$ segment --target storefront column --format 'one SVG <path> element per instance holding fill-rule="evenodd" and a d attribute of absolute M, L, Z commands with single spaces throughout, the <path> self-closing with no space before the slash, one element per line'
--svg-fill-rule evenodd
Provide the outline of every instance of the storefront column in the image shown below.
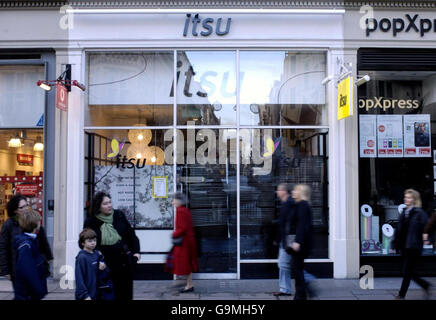
<path fill-rule="evenodd" d="M 56 138 L 55 203 L 55 214 L 54 251 L 55 255 L 54 270 L 55 279 L 63 277 L 69 280 L 74 280 L 74 271 L 75 257 L 79 250 L 78 243 L 78 237 L 83 225 L 83 215 L 84 211 L 83 198 L 83 149 L 82 110 L 84 94 L 78 87 L 72 87 L 68 101 L 68 112 L 56 110 L 57 133 Z M 82 83 L 82 50 L 73 50 L 65 51 L 57 51 L 57 76 L 65 69 L 65 64 L 72 64 L 72 80 L 77 80 Z"/>
<path fill-rule="evenodd" d="M 337 121 L 337 94 L 336 81 L 330 81 L 329 86 L 329 97 L 330 141 L 330 148 L 329 153 L 330 161 L 329 168 L 331 168 L 330 179 L 331 186 L 329 199 L 331 216 L 330 228 L 331 236 L 330 247 L 331 257 L 334 261 L 334 278 L 359 278 L 359 240 L 358 188 L 358 127 L 357 104 L 355 98 L 353 116 Z M 339 75 L 341 63 L 352 63 L 354 80 L 356 76 L 357 50 L 334 50 L 331 56 L 329 68 L 335 75 Z"/>

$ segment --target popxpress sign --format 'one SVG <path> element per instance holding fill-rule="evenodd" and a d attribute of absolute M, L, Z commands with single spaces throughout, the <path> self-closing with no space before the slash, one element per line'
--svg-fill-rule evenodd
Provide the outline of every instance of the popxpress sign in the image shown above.
<path fill-rule="evenodd" d="M 369 37 L 373 33 L 379 30 L 386 33 L 391 33 L 395 37 L 401 33 L 415 33 L 420 35 L 420 37 L 424 37 L 427 33 L 432 33 L 436 34 L 436 19 L 422 18 L 417 14 L 412 15 L 410 14 L 405 14 L 404 17 L 392 18 L 385 18 L 379 19 L 373 18 L 369 18 L 365 20 L 366 26 L 366 36 Z"/>

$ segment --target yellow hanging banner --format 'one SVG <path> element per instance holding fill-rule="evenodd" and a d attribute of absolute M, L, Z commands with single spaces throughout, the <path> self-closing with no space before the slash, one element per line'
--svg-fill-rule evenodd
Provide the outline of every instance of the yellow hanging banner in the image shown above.
<path fill-rule="evenodd" d="M 337 94 L 338 96 L 338 120 L 348 117 L 353 115 L 353 84 L 354 86 L 353 77 L 349 76 L 338 84 Z"/>

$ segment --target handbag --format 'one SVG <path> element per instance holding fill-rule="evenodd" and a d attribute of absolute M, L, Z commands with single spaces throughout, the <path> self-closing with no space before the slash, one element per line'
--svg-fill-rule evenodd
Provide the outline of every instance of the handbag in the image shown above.
<path fill-rule="evenodd" d="M 104 262 L 102 258 L 101 252 L 97 260 L 97 299 L 100 300 L 115 300 L 114 290 L 113 285 L 113 283 L 111 279 L 109 270 L 107 266 L 107 264 L 105 270 L 100 270 L 99 267 L 100 262 Z"/>
<path fill-rule="evenodd" d="M 180 237 L 172 238 L 172 242 L 174 246 L 181 246 L 183 242 L 183 238 L 185 237 L 181 236 Z"/>
<path fill-rule="evenodd" d="M 294 234 L 290 234 L 292 235 L 287 235 L 286 240 L 286 249 L 285 249 L 288 254 L 294 254 L 295 252 L 292 246 L 295 241 L 296 235 Z"/>

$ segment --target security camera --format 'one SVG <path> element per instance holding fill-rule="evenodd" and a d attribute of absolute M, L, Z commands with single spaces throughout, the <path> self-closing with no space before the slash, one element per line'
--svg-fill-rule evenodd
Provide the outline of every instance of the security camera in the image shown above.
<path fill-rule="evenodd" d="M 324 85 L 325 85 L 333 79 L 333 76 L 330 75 L 328 76 L 322 80 L 321 84 Z"/>
<path fill-rule="evenodd" d="M 356 80 L 355 82 L 356 86 L 359 86 L 369 81 L 370 81 L 370 76 L 368 75 L 366 75 L 361 78 Z"/>

